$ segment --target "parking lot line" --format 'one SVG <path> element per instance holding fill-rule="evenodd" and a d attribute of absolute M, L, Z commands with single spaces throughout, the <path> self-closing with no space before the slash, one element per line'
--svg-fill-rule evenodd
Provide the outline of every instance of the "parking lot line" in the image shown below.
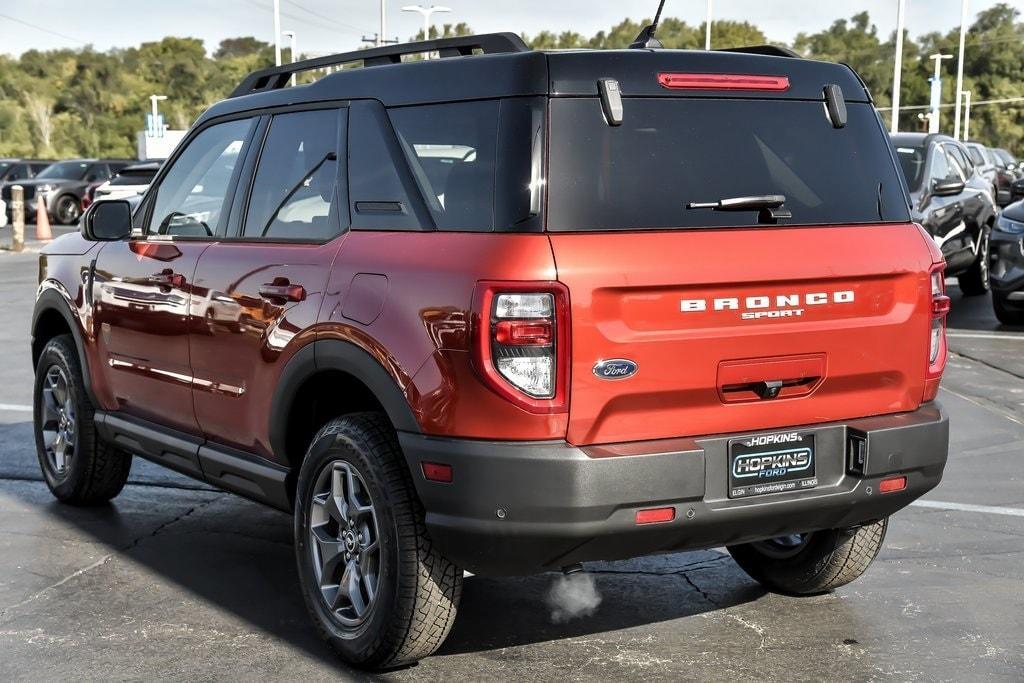
<path fill-rule="evenodd" d="M 31 405 L 12 404 L 0 403 L 0 412 L 32 412 L 33 409 Z"/>
<path fill-rule="evenodd" d="M 927 500 L 918 500 L 911 503 L 911 506 L 952 511 L 967 512 L 1002 515 L 1020 517 L 1024 517 L 1024 509 L 1018 508 L 957 503 Z"/>
<path fill-rule="evenodd" d="M 953 332 L 947 332 L 947 337 L 957 339 L 982 339 L 1007 340 L 1024 341 L 1024 334 L 1012 335 L 998 334 L 965 333 Z"/>

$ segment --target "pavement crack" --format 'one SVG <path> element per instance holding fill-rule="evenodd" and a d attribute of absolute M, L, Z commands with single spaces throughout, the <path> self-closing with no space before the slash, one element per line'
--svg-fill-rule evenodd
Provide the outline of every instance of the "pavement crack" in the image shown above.
<path fill-rule="evenodd" d="M 723 605 L 720 604 L 715 600 L 695 582 L 693 580 L 687 573 L 681 571 L 680 576 L 711 605 L 717 609 L 722 609 Z"/>
<path fill-rule="evenodd" d="M 4 617 L 10 612 L 33 602 L 56 589 L 77 578 L 105 564 L 116 555 L 123 554 L 135 548 L 143 541 L 155 537 L 170 526 L 185 519 L 197 511 L 213 503 L 217 499 L 211 499 L 192 507 L 170 520 L 159 525 L 150 532 L 134 539 L 129 543 L 116 549 L 90 564 L 39 590 L 18 602 L 0 609 L 0 618 Z"/>

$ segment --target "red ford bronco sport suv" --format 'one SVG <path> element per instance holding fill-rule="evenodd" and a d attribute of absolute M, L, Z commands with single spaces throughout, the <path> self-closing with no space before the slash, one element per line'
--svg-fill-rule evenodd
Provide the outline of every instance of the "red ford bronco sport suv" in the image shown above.
<path fill-rule="evenodd" d="M 125 201 L 104 201 L 89 209 L 80 232 L 55 241 L 42 255 L 33 327 L 36 442 L 45 479 L 56 497 L 75 505 L 106 502 L 123 488 L 133 454 L 293 514 L 296 555 L 303 592 L 315 624 L 348 662 L 388 668 L 429 655 L 441 645 L 453 623 L 464 573 L 515 575 L 574 567 L 579 563 L 726 545 L 741 567 L 769 589 L 796 595 L 830 590 L 861 575 L 880 549 L 889 517 L 938 484 L 947 458 L 948 421 L 935 399 L 946 358 L 943 260 L 932 239 L 910 220 L 907 192 L 890 144 L 862 81 L 846 66 L 801 60 L 775 48 L 706 52 L 642 49 L 545 53 L 529 50 L 516 35 L 498 34 L 373 49 L 257 72 L 199 119 L 134 213 Z M 362 62 L 302 87 L 285 87 L 293 71 Z M 403 62 L 403 56 L 431 51 L 440 58 Z"/>

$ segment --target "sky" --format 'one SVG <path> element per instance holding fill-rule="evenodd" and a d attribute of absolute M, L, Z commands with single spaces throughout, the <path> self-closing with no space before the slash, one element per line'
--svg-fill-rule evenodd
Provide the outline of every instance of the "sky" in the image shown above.
<path fill-rule="evenodd" d="M 0 52 L 17 55 L 29 49 L 77 48 L 89 44 L 100 50 L 131 46 L 170 35 L 202 38 L 211 53 L 222 38 L 251 35 L 269 42 L 273 39 L 272 0 L 87 0 L 36 0 L 17 2 L 0 2 Z M 587 36 L 611 26 L 626 17 L 640 19 L 654 14 L 658 0 L 500 0 L 438 0 L 454 10 L 451 14 L 435 14 L 438 23 L 465 21 L 477 32 L 508 31 L 533 34 L 543 30 L 558 32 L 571 29 Z M 790 42 L 798 32 L 815 32 L 837 20 L 867 9 L 882 35 L 887 37 L 895 28 L 898 0 L 713 0 L 714 18 L 746 20 L 760 27 L 772 40 Z M 361 38 L 379 30 L 379 0 L 281 0 L 282 29 L 297 32 L 299 53 L 319 54 L 346 51 L 360 45 Z M 907 27 L 913 37 L 934 30 L 945 31 L 959 25 L 961 0 L 907 0 Z M 423 27 L 421 15 L 401 12 L 401 7 L 412 3 L 430 4 L 428 0 L 386 0 L 389 36 L 407 40 Z M 696 25 L 704 21 L 706 0 L 667 0 L 665 13 Z M 996 0 L 969 0 L 969 24 L 976 12 L 996 4 Z M 1005 0 L 1024 13 L 1024 0 Z"/>

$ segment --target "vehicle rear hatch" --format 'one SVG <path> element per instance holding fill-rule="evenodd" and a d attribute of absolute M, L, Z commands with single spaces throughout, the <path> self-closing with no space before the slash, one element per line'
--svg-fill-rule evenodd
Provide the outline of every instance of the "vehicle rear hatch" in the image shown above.
<path fill-rule="evenodd" d="M 912 410 L 922 402 L 929 344 L 931 255 L 917 227 L 910 223 L 905 190 L 882 127 L 857 77 L 845 67 L 782 58 L 638 51 L 587 64 L 587 55 L 552 55 L 547 222 L 559 278 L 571 291 L 572 347 L 569 442 L 587 444 L 751 431 Z M 759 195 L 785 195 L 774 217 L 756 209 L 730 212 L 686 207 L 690 203 Z M 679 89 L 661 83 L 692 83 L 691 74 L 759 74 L 774 90 L 746 89 L 743 83 Z M 622 123 L 612 126 L 598 92 L 598 78 L 613 78 L 622 92 Z M 839 86 L 846 119 L 827 109 L 824 91 L 830 83 Z M 599 376 L 598 362 L 618 359 L 635 362 L 619 365 L 615 378 Z"/>

